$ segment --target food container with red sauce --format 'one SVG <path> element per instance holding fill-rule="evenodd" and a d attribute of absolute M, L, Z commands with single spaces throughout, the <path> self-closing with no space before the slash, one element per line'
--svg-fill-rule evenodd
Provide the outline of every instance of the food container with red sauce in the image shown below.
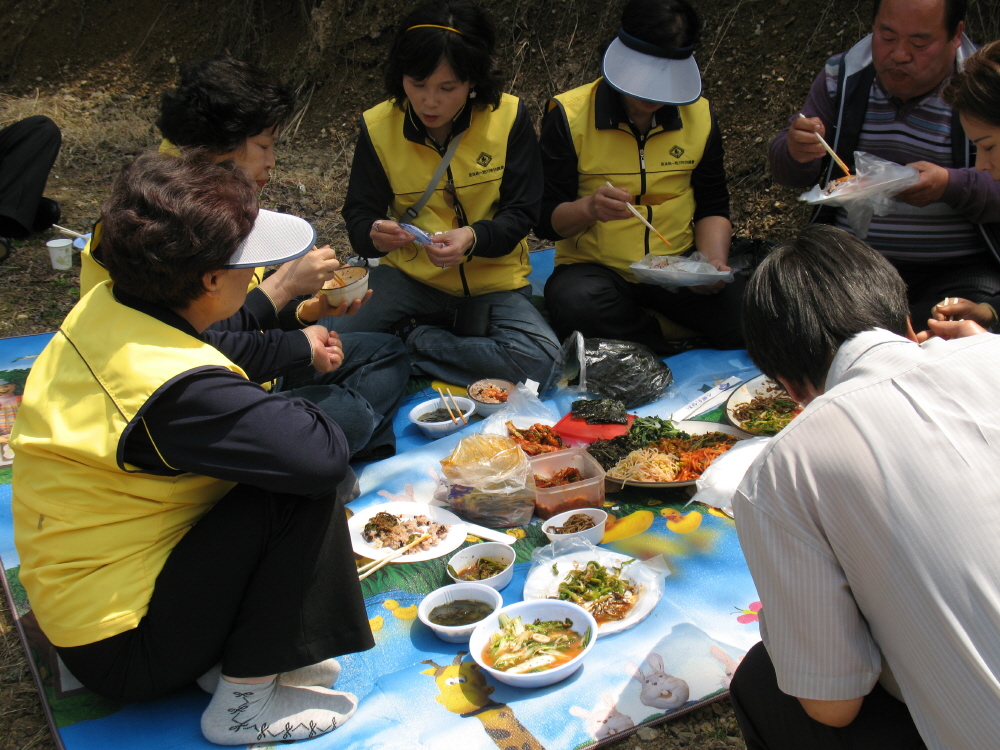
<path fill-rule="evenodd" d="M 557 472 L 568 467 L 579 469 L 583 477 L 582 481 L 549 488 L 538 487 L 536 491 L 535 512 L 541 519 L 548 519 L 559 513 L 580 508 L 601 508 L 605 498 L 605 470 L 585 449 L 575 448 L 537 456 L 529 459 L 531 473 L 540 477 L 549 478 Z"/>

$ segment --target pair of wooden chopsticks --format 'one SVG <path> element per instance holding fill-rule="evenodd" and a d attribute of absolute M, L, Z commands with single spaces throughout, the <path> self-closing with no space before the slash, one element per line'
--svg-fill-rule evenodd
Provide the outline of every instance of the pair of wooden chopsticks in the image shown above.
<path fill-rule="evenodd" d="M 359 568 L 359 581 L 363 580 L 382 567 L 404 554 L 413 547 L 430 538 L 430 534 L 423 534 L 423 535 L 381 559 L 376 561 L 373 561 Z"/>
<path fill-rule="evenodd" d="M 661 234 L 656 229 L 631 203 L 627 202 L 625 204 L 630 212 L 644 224 L 665 244 L 669 247 L 672 247 L 671 243 Z M 610 181 L 606 181 L 606 184 L 610 187 L 617 189 Z"/>
<path fill-rule="evenodd" d="M 436 388 L 442 402 L 452 420 L 456 424 L 458 424 L 458 419 L 452 411 L 445 398 L 445 394 L 440 387 Z M 464 412 L 459 407 L 449 388 L 447 391 L 447 395 L 451 398 L 453 406 L 464 424 L 468 424 L 468 422 L 464 415 Z"/>
<path fill-rule="evenodd" d="M 829 145 L 819 133 L 814 133 L 819 143 L 821 143 L 827 152 L 847 176 L 852 176 L 850 169 Z M 797 116 L 801 118 L 808 119 L 805 115 L 800 112 Z"/>

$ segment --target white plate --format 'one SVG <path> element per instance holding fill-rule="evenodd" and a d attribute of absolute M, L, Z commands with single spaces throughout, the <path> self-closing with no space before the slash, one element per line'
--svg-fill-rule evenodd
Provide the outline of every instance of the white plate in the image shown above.
<path fill-rule="evenodd" d="M 741 421 L 734 414 L 735 410 L 742 405 L 748 403 L 758 396 L 764 396 L 772 394 L 775 387 L 783 390 L 781 385 L 769 379 L 766 375 L 762 374 L 739 386 L 728 398 L 726 404 L 726 412 L 728 420 L 744 435 L 756 436 L 756 434 L 744 429 Z"/>
<path fill-rule="evenodd" d="M 643 564 L 634 558 L 605 549 L 598 549 L 595 554 L 569 554 L 556 558 L 552 564 L 537 566 L 531 571 L 526 579 L 523 591 L 523 600 L 552 598 L 558 596 L 558 586 L 573 569 L 585 567 L 591 559 L 608 568 L 616 567 L 626 561 L 636 560 L 622 570 L 622 577 L 634 583 L 638 582 L 630 573 L 630 567 Z M 598 627 L 598 636 L 622 631 L 631 628 L 648 616 L 660 599 L 661 591 L 657 588 L 646 583 L 639 583 L 636 603 L 624 619 L 602 623 Z M 558 572 L 554 574 L 552 568 L 554 563 Z"/>
<path fill-rule="evenodd" d="M 468 526 L 448 510 L 427 504 L 404 502 L 393 502 L 370 507 L 355 514 L 348 522 L 353 551 L 367 559 L 380 560 L 395 551 L 389 548 L 375 549 L 361 538 L 364 527 L 370 518 L 380 512 L 385 512 L 398 516 L 413 517 L 419 515 L 426 515 L 434 521 L 443 524 L 451 524 L 448 535 L 435 546 L 427 550 L 408 555 L 403 555 L 393 561 L 393 563 L 419 562 L 434 559 L 448 554 L 459 548 L 465 540 Z"/>
<path fill-rule="evenodd" d="M 750 437 L 749 433 L 730 425 L 726 425 L 719 423 L 693 420 L 676 422 L 674 424 L 677 429 L 692 435 L 699 435 L 714 432 L 721 432 L 742 439 Z M 696 485 L 696 480 L 665 482 L 641 482 L 633 480 L 620 480 L 607 475 L 606 480 L 606 486 L 614 490 L 620 489 L 624 486 L 628 486 L 644 488 L 676 488 Z"/>

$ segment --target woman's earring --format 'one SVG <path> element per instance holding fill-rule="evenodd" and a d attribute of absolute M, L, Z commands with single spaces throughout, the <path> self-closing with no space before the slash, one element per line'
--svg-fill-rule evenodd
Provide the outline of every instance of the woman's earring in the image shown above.
<path fill-rule="evenodd" d="M 477 93 L 474 89 L 470 91 L 469 95 L 469 99 L 475 99 L 477 95 Z"/>

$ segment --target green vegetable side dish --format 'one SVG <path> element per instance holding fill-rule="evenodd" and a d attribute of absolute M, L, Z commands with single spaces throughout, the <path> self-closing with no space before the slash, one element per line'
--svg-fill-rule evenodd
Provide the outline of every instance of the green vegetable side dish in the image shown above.
<path fill-rule="evenodd" d="M 599 624 L 606 622 L 623 619 L 633 607 L 637 599 L 636 586 L 620 575 L 624 567 L 635 560 L 625 561 L 621 566 L 610 569 L 593 560 L 588 562 L 584 568 L 578 568 L 570 572 L 558 587 L 558 598 L 577 604 L 587 609 Z"/>
<path fill-rule="evenodd" d="M 773 436 L 786 427 L 803 408 L 789 396 L 781 386 L 769 389 L 770 393 L 755 396 L 751 401 L 741 404 L 733 410 L 733 415 L 742 429 L 753 434 L 763 436 Z"/>
<path fill-rule="evenodd" d="M 612 468 L 623 458 L 634 450 L 644 447 L 650 443 L 665 439 L 677 438 L 688 439 L 690 435 L 677 429 L 671 421 L 652 416 L 637 418 L 627 434 L 608 440 L 598 439 L 587 450 L 601 465 L 606 470 Z"/>
<path fill-rule="evenodd" d="M 500 560 L 496 560 L 491 558 L 479 558 L 470 565 L 464 568 L 460 571 L 456 571 L 451 564 L 447 566 L 449 574 L 456 579 L 464 581 L 479 581 L 491 578 L 503 572 L 509 565 Z"/>
<path fill-rule="evenodd" d="M 457 626 L 468 625 L 483 620 L 494 611 L 494 606 L 487 602 L 469 599 L 463 599 L 440 605 L 432 609 L 428 615 L 428 619 L 435 624 L 445 626 Z"/>
<path fill-rule="evenodd" d="M 493 634 L 488 645 L 484 648 L 482 656 L 485 663 L 492 668 L 511 674 L 526 674 L 545 671 L 569 662 L 583 651 L 590 642 L 591 632 L 589 626 L 583 636 L 571 629 L 574 623 L 568 618 L 564 621 L 536 621 L 525 625 L 519 615 L 512 619 L 502 612 L 498 617 L 501 629 Z"/>

